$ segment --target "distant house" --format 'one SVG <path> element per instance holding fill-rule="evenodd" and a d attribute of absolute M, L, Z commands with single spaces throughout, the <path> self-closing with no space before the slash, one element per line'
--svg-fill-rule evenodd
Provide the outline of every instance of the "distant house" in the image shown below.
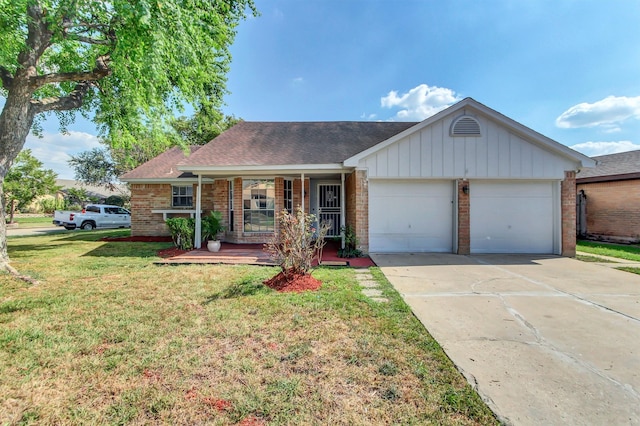
<path fill-rule="evenodd" d="M 597 162 L 595 167 L 581 170 L 576 177 L 578 200 L 577 229 L 580 236 L 597 239 L 626 242 L 640 242 L 640 150 L 593 157 Z"/>
<path fill-rule="evenodd" d="M 132 235 L 155 235 L 168 233 L 164 220 L 171 216 L 193 216 L 198 227 L 201 215 L 215 209 L 222 212 L 226 229 L 224 240 L 235 243 L 264 243 L 277 231 L 276 213 L 298 207 L 331 224 L 330 235 L 340 236 L 343 225 L 350 225 L 355 231 L 361 251 L 370 252 L 534 253 L 575 255 L 575 170 L 595 165 L 593 160 L 540 134 L 470 98 L 465 99 L 419 123 L 381 122 L 240 122 L 204 146 L 192 148 L 188 155 L 175 147 L 120 177 L 131 185 Z M 196 231 L 196 248 L 202 244 Z"/>
<path fill-rule="evenodd" d="M 67 179 L 56 179 L 56 185 L 61 187 L 56 197 L 59 198 L 64 198 L 68 189 L 84 189 L 89 197 L 95 198 L 99 203 L 103 203 L 111 196 L 122 196 L 126 197 L 130 196 L 128 186 L 123 184 L 118 185 L 117 184 L 113 190 L 100 186 L 86 185 L 79 181 Z"/>

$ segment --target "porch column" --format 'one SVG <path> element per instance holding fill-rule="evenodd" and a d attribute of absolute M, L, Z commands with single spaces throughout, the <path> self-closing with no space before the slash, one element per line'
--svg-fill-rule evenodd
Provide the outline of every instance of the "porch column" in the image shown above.
<path fill-rule="evenodd" d="M 303 173 L 301 173 L 301 209 L 304 214 L 305 210 L 305 205 L 304 207 L 305 199 L 305 174 Z"/>
<path fill-rule="evenodd" d="M 345 250 L 345 223 L 346 209 L 345 204 L 346 206 L 345 187 L 345 174 L 343 171 L 341 174 L 340 207 L 340 222 L 341 244 L 341 248 Z"/>
<path fill-rule="evenodd" d="M 201 248 L 201 198 L 202 180 L 202 176 L 198 173 L 198 183 L 196 191 L 196 201 L 195 224 L 195 230 L 194 247 L 197 249 Z"/>

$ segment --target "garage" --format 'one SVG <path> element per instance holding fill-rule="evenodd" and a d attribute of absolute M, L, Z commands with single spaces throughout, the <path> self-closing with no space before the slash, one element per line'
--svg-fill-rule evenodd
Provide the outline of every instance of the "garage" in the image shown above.
<path fill-rule="evenodd" d="M 452 252 L 454 231 L 453 224 L 453 203 L 454 185 L 452 181 L 412 180 L 372 180 L 369 185 L 369 221 L 370 225 L 369 236 L 370 251 L 380 253 L 407 252 Z"/>
<path fill-rule="evenodd" d="M 554 223 L 559 204 L 554 201 L 554 183 L 549 181 L 543 182 L 479 182 L 471 182 L 470 199 L 470 245 L 471 253 L 523 253 L 550 254 L 555 253 Z"/>

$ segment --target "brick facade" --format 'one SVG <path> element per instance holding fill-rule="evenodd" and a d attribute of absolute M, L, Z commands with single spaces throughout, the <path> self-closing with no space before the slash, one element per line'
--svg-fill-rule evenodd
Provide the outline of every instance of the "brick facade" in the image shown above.
<path fill-rule="evenodd" d="M 216 210 L 222 213 L 225 230 L 222 240 L 235 243 L 265 243 L 274 233 L 243 233 L 243 217 L 242 178 L 238 177 L 231 180 L 225 179 L 217 179 L 212 183 L 203 183 L 202 188 L 201 204 L 203 215 L 207 215 L 211 211 Z M 172 200 L 172 184 L 137 184 L 131 184 L 131 199 L 132 221 L 131 232 L 133 236 L 160 236 L 169 235 L 169 231 L 165 224 L 161 213 L 152 213 L 152 210 L 180 210 L 171 206 Z M 284 178 L 278 177 L 274 179 L 276 198 L 275 207 L 277 213 L 284 208 Z M 293 180 L 293 197 L 294 207 L 300 205 L 301 195 L 300 178 Z M 233 231 L 230 225 L 229 190 L 232 181 L 234 186 L 233 197 L 234 217 Z M 309 178 L 305 182 L 305 211 L 309 212 L 310 204 Z M 193 184 L 194 206 L 183 210 L 195 210 L 197 188 L 197 184 Z M 189 217 L 189 214 L 171 213 L 169 217 Z"/>
<path fill-rule="evenodd" d="M 470 254 L 470 199 L 469 201 L 470 183 L 468 180 L 458 180 L 457 183 L 458 203 L 457 201 L 458 209 L 457 215 L 458 223 L 457 222 L 458 229 L 457 234 L 458 238 L 457 245 L 457 254 L 464 255 Z M 465 186 L 467 189 L 466 194 L 464 190 Z"/>
<path fill-rule="evenodd" d="M 561 183 L 561 256 L 575 257 L 576 253 L 576 175 L 575 171 L 565 171 L 565 178 Z"/>
<path fill-rule="evenodd" d="M 132 236 L 165 236 L 170 234 L 165 224 L 161 213 L 152 213 L 152 210 L 163 210 L 174 209 L 172 206 L 172 184 L 140 184 L 136 183 L 131 185 L 131 209 L 132 213 L 131 222 L 131 232 Z M 214 208 L 212 200 L 213 184 L 208 183 L 202 185 L 202 209 L 206 214 Z M 185 214 L 173 213 L 171 217 L 189 217 L 189 214 Z M 193 184 L 194 199 L 197 189 L 197 184 Z M 194 205 L 191 209 L 195 209 L 195 198 Z"/>
<path fill-rule="evenodd" d="M 640 241 L 640 180 L 626 180 L 577 184 L 577 191 L 583 190 L 586 196 L 586 236 L 592 238 L 626 242 L 635 242 Z"/>
<path fill-rule="evenodd" d="M 358 249 L 364 253 L 368 253 L 369 247 L 369 226 L 368 207 L 369 203 L 368 196 L 368 183 L 366 170 L 356 170 L 346 177 L 345 184 L 346 212 L 345 224 L 354 228 L 358 241 Z"/>

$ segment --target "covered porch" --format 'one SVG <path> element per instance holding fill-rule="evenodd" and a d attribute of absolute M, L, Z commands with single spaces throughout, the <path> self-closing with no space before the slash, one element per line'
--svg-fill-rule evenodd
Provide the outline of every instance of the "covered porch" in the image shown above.
<path fill-rule="evenodd" d="M 246 265 L 277 266 L 264 249 L 264 244 L 245 244 L 223 243 L 219 252 L 210 252 L 204 248 L 196 249 L 160 260 L 154 263 L 162 265 L 195 264 L 231 264 Z M 338 257 L 338 250 L 340 247 L 340 243 L 335 241 L 330 241 L 325 246 L 321 254 L 321 258 L 320 262 L 315 261 L 313 265 L 330 266 L 339 266 L 359 268 L 366 268 L 377 265 L 368 257 L 354 258 L 347 259 Z"/>
<path fill-rule="evenodd" d="M 330 224 L 327 236 L 340 239 L 340 248 L 345 246 L 343 230 L 350 221 L 349 200 L 354 199 L 354 194 L 349 193 L 347 181 L 352 171 L 331 165 L 314 169 L 293 169 L 286 166 L 263 168 L 243 167 L 243 170 L 222 170 L 218 167 L 210 170 L 192 170 L 198 180 L 194 188 L 195 214 L 195 248 L 205 247 L 200 236 L 202 216 L 208 214 L 206 206 L 213 206 L 213 210 L 221 212 L 225 229 L 223 242 L 243 244 L 262 244 L 269 240 L 278 229 L 277 216 L 283 210 L 293 213 L 299 209 L 306 213 L 313 214 L 319 222 Z"/>

